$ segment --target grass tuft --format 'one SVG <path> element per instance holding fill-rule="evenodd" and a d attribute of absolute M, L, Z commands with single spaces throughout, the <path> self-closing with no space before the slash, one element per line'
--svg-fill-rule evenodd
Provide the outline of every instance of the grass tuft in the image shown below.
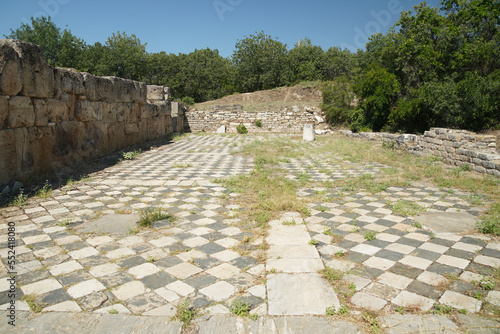
<path fill-rule="evenodd" d="M 152 223 L 157 221 L 164 220 L 168 220 L 172 221 L 174 220 L 174 216 L 164 212 L 157 208 L 158 209 L 150 209 L 141 211 L 140 215 L 140 219 L 138 223 L 137 224 L 142 227 L 151 227 Z"/>

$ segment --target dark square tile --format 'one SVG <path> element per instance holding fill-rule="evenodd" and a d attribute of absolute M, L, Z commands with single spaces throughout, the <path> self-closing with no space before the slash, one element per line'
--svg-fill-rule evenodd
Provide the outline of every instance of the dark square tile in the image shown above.
<path fill-rule="evenodd" d="M 415 280 L 408 286 L 407 291 L 412 292 L 434 300 L 438 300 L 442 294 L 443 292 L 431 285 Z"/>
<path fill-rule="evenodd" d="M 355 268 L 349 272 L 349 273 L 357 275 L 374 280 L 378 277 L 384 273 L 384 271 L 382 270 L 370 267 L 361 266 L 356 268 Z"/>
<path fill-rule="evenodd" d="M 426 250 L 416 248 L 412 253 L 411 251 L 410 255 L 426 259 L 434 262 L 436 260 L 440 257 L 441 257 L 441 254 Z"/>
<path fill-rule="evenodd" d="M 389 234 L 402 237 L 403 236 L 407 234 L 406 232 L 396 229 L 394 229 L 390 228 L 386 230 L 383 232 Z"/>
<path fill-rule="evenodd" d="M 361 263 L 369 259 L 371 257 L 368 255 L 364 254 L 353 251 L 348 251 L 345 256 L 345 259 L 353 262 L 360 263 Z"/>
<path fill-rule="evenodd" d="M 63 286 L 67 286 L 76 284 L 84 281 L 89 280 L 94 278 L 91 274 L 83 270 L 79 270 L 68 274 L 58 276 L 56 278 Z"/>
<path fill-rule="evenodd" d="M 452 274 L 458 276 L 462 271 L 462 269 L 442 264 L 438 263 L 432 263 L 427 269 L 427 271 L 437 273 L 441 275 Z"/>
<path fill-rule="evenodd" d="M 198 290 L 211 284 L 219 280 L 215 277 L 205 273 L 199 275 L 190 277 L 189 278 L 184 280 L 184 284 L 185 283 Z"/>
<path fill-rule="evenodd" d="M 476 255 L 476 253 L 455 249 L 452 249 L 454 248 L 448 250 L 443 254 L 446 255 L 451 256 L 463 259 L 470 260 L 474 259 L 474 258 Z"/>
<path fill-rule="evenodd" d="M 205 258 L 195 259 L 194 264 L 204 270 L 214 267 L 220 264 L 221 263 L 220 261 L 216 259 L 211 257 L 209 257 Z"/>
<path fill-rule="evenodd" d="M 409 278 L 414 279 L 418 276 L 423 272 L 423 270 L 416 268 L 408 266 L 398 262 L 393 266 L 388 271 L 398 275 L 404 276 Z"/>
<path fill-rule="evenodd" d="M 105 276 L 98 279 L 106 288 L 110 288 L 130 282 L 136 279 L 131 275 L 125 272 L 118 272 L 110 275 Z"/>
<path fill-rule="evenodd" d="M 393 252 L 393 251 L 383 249 L 375 254 L 375 256 L 393 261 L 397 261 L 403 258 L 406 255 L 397 252 Z"/>
<path fill-rule="evenodd" d="M 380 225 L 388 227 L 391 227 L 397 224 L 398 223 L 389 220 L 383 219 L 379 219 L 374 222 L 374 223 Z"/>
<path fill-rule="evenodd" d="M 485 248 L 479 253 L 486 256 L 497 258 L 500 258 L 500 251 L 489 248 Z"/>
<path fill-rule="evenodd" d="M 467 237 L 463 237 L 460 241 L 464 243 L 465 243 L 482 247 L 485 247 L 487 243 L 481 240 L 475 238 Z"/>
<path fill-rule="evenodd" d="M 397 243 L 402 244 L 414 247 L 418 247 L 422 245 L 425 242 L 412 239 L 411 239 L 403 237 L 394 242 Z"/>
<path fill-rule="evenodd" d="M 170 257 L 165 258 L 155 261 L 155 263 L 154 264 L 159 267 L 163 269 L 169 268 L 178 264 L 182 263 L 183 261 L 178 258 L 174 256 L 172 256 Z"/>
<path fill-rule="evenodd" d="M 114 263 L 123 268 L 129 269 L 136 266 L 146 263 L 146 260 L 140 256 L 132 256 L 123 259 L 119 259 L 115 261 L 116 262 Z"/>
<path fill-rule="evenodd" d="M 230 264 L 240 269 L 240 270 L 244 270 L 246 268 L 250 268 L 255 266 L 259 263 L 253 258 L 248 256 L 242 256 L 230 261 Z"/>
<path fill-rule="evenodd" d="M 154 290 L 164 286 L 177 280 L 176 278 L 163 271 L 144 277 L 141 281 L 149 288 Z"/>
<path fill-rule="evenodd" d="M 432 238 L 432 239 L 428 241 L 428 242 L 439 245 L 447 247 L 450 247 L 454 245 L 456 243 L 454 242 L 449 240 L 437 238 Z"/>
<path fill-rule="evenodd" d="M 57 304 L 62 302 L 67 301 L 72 299 L 70 295 L 63 289 L 58 289 L 53 291 L 52 291 L 43 295 L 44 296 L 40 296 L 40 301 L 43 303 L 51 305 L 53 304 Z"/>
<path fill-rule="evenodd" d="M 214 243 L 208 243 L 203 245 L 195 248 L 207 254 L 213 254 L 227 249 L 224 247 Z"/>
<path fill-rule="evenodd" d="M 380 248 L 384 248 L 391 244 L 391 242 L 389 242 L 377 239 L 375 239 L 370 241 L 366 241 L 362 244 L 365 244 L 373 246 Z"/>

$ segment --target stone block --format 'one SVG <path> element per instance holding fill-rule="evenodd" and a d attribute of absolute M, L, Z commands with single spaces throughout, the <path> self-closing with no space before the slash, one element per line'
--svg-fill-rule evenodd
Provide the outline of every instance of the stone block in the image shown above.
<path fill-rule="evenodd" d="M 33 167 L 33 160 L 32 151 L 30 147 L 29 137 L 27 128 L 23 127 L 19 128 L 14 128 L 14 137 L 16 156 L 15 160 L 17 169 L 17 176 L 22 179 L 26 178 L 32 173 Z"/>
<path fill-rule="evenodd" d="M 165 100 L 169 100 L 172 95 L 172 91 L 170 87 L 164 87 L 164 90 Z"/>
<path fill-rule="evenodd" d="M 0 39 L 0 95 L 16 96 L 22 89 L 23 82 L 22 81 L 22 75 L 20 59 L 18 54 L 15 49 L 16 41 L 10 40 Z"/>
<path fill-rule="evenodd" d="M 6 122 L 8 115 L 8 109 L 9 111 L 8 104 L 8 97 L 6 96 L 0 96 L 0 129 L 2 129 L 6 127 Z"/>
<path fill-rule="evenodd" d="M 37 173 L 48 173 L 53 171 L 57 165 L 56 158 L 53 153 L 56 144 L 55 139 L 55 126 L 39 126 L 37 127 L 32 127 L 28 129 L 28 135 L 33 158 L 34 171 Z"/>
<path fill-rule="evenodd" d="M 176 117 L 179 113 L 179 103 L 177 102 L 171 102 L 171 113 L 172 117 Z"/>
<path fill-rule="evenodd" d="M 11 129 L 4 129 L 0 131 L 0 156 L 2 157 L 0 160 L 0 184 L 4 184 L 8 183 L 16 178 L 16 152 L 14 136 L 14 131 Z"/>
<path fill-rule="evenodd" d="M 47 108 L 47 100 L 45 99 L 34 99 L 33 101 L 35 116 L 35 126 L 39 126 L 43 127 L 48 125 Z"/>
<path fill-rule="evenodd" d="M 314 124 L 304 124 L 303 131 L 303 140 L 306 141 L 314 141 L 315 139 Z"/>
<path fill-rule="evenodd" d="M 226 129 L 225 125 L 223 125 L 217 129 L 217 133 L 226 133 Z"/>
<path fill-rule="evenodd" d="M 481 166 L 475 165 L 474 167 L 473 165 L 473 170 L 480 173 L 485 173 L 486 171 L 486 169 L 485 168 Z"/>
<path fill-rule="evenodd" d="M 496 168 L 496 164 L 494 162 L 488 161 L 483 161 L 481 165 L 487 169 L 494 169 Z"/>
<path fill-rule="evenodd" d="M 20 96 L 16 96 L 9 99 L 9 115 L 7 121 L 7 126 L 11 128 L 24 127 L 29 127 L 35 125 L 35 116 L 34 107 L 29 97 Z"/>
<path fill-rule="evenodd" d="M 126 124 L 125 127 L 125 134 L 128 135 L 137 134 L 139 132 L 139 128 L 138 128 L 137 124 Z"/>
<path fill-rule="evenodd" d="M 147 85 L 147 99 L 150 100 L 165 100 L 165 87 L 161 86 L 153 85 Z"/>
<path fill-rule="evenodd" d="M 147 85 L 136 81 L 125 79 L 117 77 L 105 77 L 111 81 L 112 87 L 112 102 L 146 102 L 147 90 Z"/>
<path fill-rule="evenodd" d="M 47 114 L 48 122 L 58 123 L 64 121 L 68 121 L 69 119 L 69 114 L 67 104 L 63 101 L 61 101 L 57 99 L 48 99 L 46 104 L 47 108 Z"/>
<path fill-rule="evenodd" d="M 54 96 L 59 97 L 61 92 L 79 95 L 85 95 L 84 78 L 84 73 L 76 72 L 59 68 L 54 68 L 54 89 L 55 91 Z"/>
<path fill-rule="evenodd" d="M 75 116 L 77 120 L 84 122 L 102 120 L 103 118 L 102 112 L 103 106 L 101 102 L 93 102 L 84 100 L 76 101 L 75 110 Z"/>
<path fill-rule="evenodd" d="M 54 74 L 53 69 L 49 67 L 43 55 L 43 52 L 40 46 L 30 43 L 15 41 L 15 48 L 20 58 L 23 84 L 21 94 L 28 97 L 49 98 L 53 96 L 54 90 Z"/>

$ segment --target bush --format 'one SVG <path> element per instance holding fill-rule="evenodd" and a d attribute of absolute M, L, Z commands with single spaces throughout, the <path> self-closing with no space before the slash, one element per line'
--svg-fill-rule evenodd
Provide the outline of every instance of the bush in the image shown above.
<path fill-rule="evenodd" d="M 244 124 L 243 123 L 239 123 L 241 124 L 237 126 L 236 129 L 239 134 L 247 134 L 248 132 L 248 131 Z"/>
<path fill-rule="evenodd" d="M 187 96 L 183 98 L 182 101 L 185 104 L 191 106 L 195 104 L 195 100 L 192 98 Z"/>
<path fill-rule="evenodd" d="M 330 124 L 335 125 L 347 125 L 350 121 L 351 115 L 354 109 L 353 102 L 355 98 L 354 94 L 351 88 L 351 85 L 346 77 L 339 77 L 332 81 L 324 84 L 322 88 L 323 102 L 322 107 Z"/>
<path fill-rule="evenodd" d="M 262 128 L 262 123 L 260 119 L 257 119 L 255 122 L 255 126 L 259 128 Z"/>

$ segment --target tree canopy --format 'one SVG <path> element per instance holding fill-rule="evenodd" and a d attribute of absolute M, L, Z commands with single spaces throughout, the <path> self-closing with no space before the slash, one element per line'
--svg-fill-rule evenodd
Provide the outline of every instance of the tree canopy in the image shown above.
<path fill-rule="evenodd" d="M 248 92 L 294 84 L 304 81 L 323 81 L 324 110 L 332 125 L 349 126 L 354 130 L 366 129 L 396 131 L 421 132 L 433 126 L 481 130 L 500 127 L 500 0 L 441 0 L 439 7 L 434 8 L 422 1 L 411 10 L 402 12 L 398 21 L 386 34 L 377 33 L 370 37 L 365 49 L 354 52 L 334 47 L 324 50 L 306 37 L 297 42 L 291 49 L 277 39 L 261 31 L 237 41 L 232 56 L 226 59 L 210 48 L 196 50 L 188 54 L 174 54 L 165 52 L 147 53 L 145 45 L 136 35 L 117 31 L 104 42 L 91 45 L 73 35 L 69 29 L 60 30 L 49 17 L 31 18 L 31 24 L 23 24 L 5 37 L 23 40 L 41 45 L 47 60 L 51 66 L 70 67 L 97 75 L 116 76 L 171 87 L 176 98 L 199 102 L 216 99 L 235 92 Z"/>

